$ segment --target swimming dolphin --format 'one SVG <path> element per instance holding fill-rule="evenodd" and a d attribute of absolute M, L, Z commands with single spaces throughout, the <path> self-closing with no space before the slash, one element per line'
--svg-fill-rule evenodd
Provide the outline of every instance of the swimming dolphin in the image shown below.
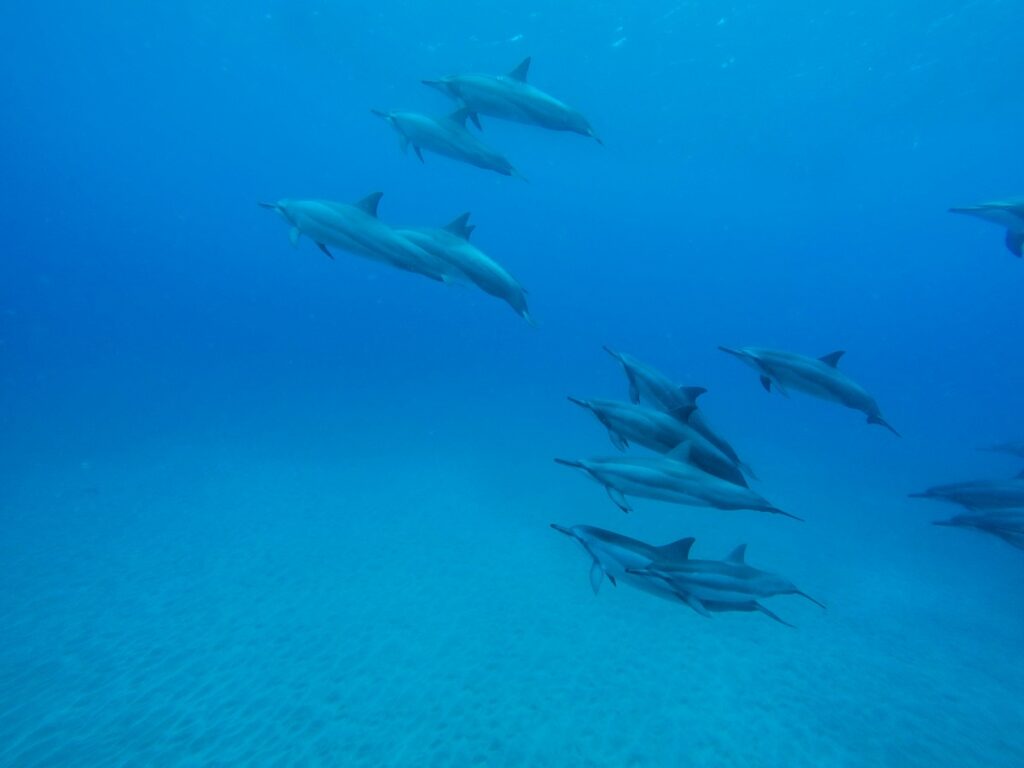
<path fill-rule="evenodd" d="M 1003 480 L 986 480 L 962 482 L 935 486 L 922 492 L 909 494 L 910 498 L 925 498 L 951 502 L 975 511 L 990 510 L 1024 509 L 1024 470 L 1015 477 Z"/>
<path fill-rule="evenodd" d="M 837 365 L 844 352 L 840 350 L 818 358 L 788 352 L 751 347 L 737 349 L 721 346 L 720 350 L 735 356 L 759 372 L 762 386 L 770 393 L 773 382 L 780 392 L 786 395 L 789 387 L 816 397 L 838 403 L 852 409 L 862 411 L 867 417 L 867 423 L 882 425 L 899 437 L 898 432 L 885 421 L 875 400 L 858 384 L 838 369 Z"/>
<path fill-rule="evenodd" d="M 628 354 L 618 352 L 604 345 L 604 350 L 622 365 L 629 384 L 629 398 L 632 403 L 646 402 L 683 422 L 698 432 L 749 476 L 756 477 L 752 470 L 741 461 L 737 453 L 730 443 L 714 431 L 698 409 L 697 399 L 708 390 L 697 386 L 678 386 L 660 371 Z"/>
<path fill-rule="evenodd" d="M 440 281 L 448 280 L 443 264 L 419 247 L 398 234 L 376 216 L 382 193 L 376 192 L 352 205 L 322 200 L 297 200 L 283 199 L 275 203 L 258 203 L 262 207 L 275 211 L 290 225 L 289 238 L 294 247 L 302 234 L 310 237 L 327 256 L 334 258 L 329 247 L 333 246 L 375 260 Z"/>
<path fill-rule="evenodd" d="M 996 536 L 1015 548 L 1024 550 L 1024 511 L 997 511 L 980 514 L 957 515 L 947 520 L 935 521 L 934 525 L 941 526 L 971 528 Z"/>
<path fill-rule="evenodd" d="M 992 202 L 971 206 L 951 208 L 949 212 L 970 215 L 1006 228 L 1005 242 L 1006 246 L 1015 256 L 1020 257 L 1024 254 L 1024 200 L 1014 200 L 1012 201 Z"/>
<path fill-rule="evenodd" d="M 410 144 L 422 163 L 424 149 L 446 157 L 506 176 L 522 177 L 505 157 L 482 142 L 464 126 L 468 112 L 464 107 L 445 117 L 437 118 L 418 113 L 408 112 L 370 110 L 374 114 L 381 117 L 395 129 L 400 138 L 400 145 L 404 152 Z"/>
<path fill-rule="evenodd" d="M 624 512 L 632 511 L 625 496 L 633 496 L 659 500 L 683 505 L 709 507 L 725 510 L 751 510 L 779 514 L 799 520 L 801 519 L 776 507 L 751 489 L 722 479 L 706 472 L 689 462 L 690 446 L 685 443 L 665 456 L 633 457 L 611 457 L 582 460 L 555 459 L 556 463 L 580 469 L 604 487 L 610 499 Z"/>
<path fill-rule="evenodd" d="M 464 213 L 442 228 L 409 228 L 398 230 L 400 234 L 447 265 L 448 277 L 461 276 L 488 294 L 503 300 L 531 325 L 535 324 L 528 310 L 525 289 L 499 264 L 468 241 L 475 227 L 467 223 L 470 213 Z"/>
<path fill-rule="evenodd" d="M 470 118 L 480 127 L 478 115 L 482 114 L 559 131 L 569 131 L 591 137 L 603 144 L 586 119 L 581 113 L 526 82 L 531 59 L 527 57 L 515 69 L 504 75 L 468 74 L 446 76 L 436 80 L 423 80 L 422 82 L 459 101 L 466 109 Z"/>
<path fill-rule="evenodd" d="M 747 482 L 738 466 L 702 435 L 687 423 L 674 418 L 659 410 L 629 403 L 600 399 L 584 400 L 568 397 L 570 401 L 591 411 L 606 428 L 613 445 L 620 450 L 626 450 L 630 441 L 649 449 L 662 453 L 667 453 L 686 441 L 690 443 L 689 459 L 698 467 L 711 474 L 739 485 L 747 486 Z"/>
<path fill-rule="evenodd" d="M 1002 453 L 1021 458 L 1024 458 L 1024 441 L 1010 441 L 989 446 L 979 449 L 985 451 Z"/>
<path fill-rule="evenodd" d="M 626 568 L 630 574 L 664 581 L 696 612 L 706 617 L 712 615 L 709 606 L 740 606 L 735 610 L 760 610 L 782 623 L 786 623 L 760 606 L 757 599 L 781 595 L 800 595 L 823 609 L 824 605 L 782 577 L 749 566 L 745 560 L 746 544 L 737 547 L 723 560 L 700 560 L 692 559 L 655 562 L 648 566 Z"/>

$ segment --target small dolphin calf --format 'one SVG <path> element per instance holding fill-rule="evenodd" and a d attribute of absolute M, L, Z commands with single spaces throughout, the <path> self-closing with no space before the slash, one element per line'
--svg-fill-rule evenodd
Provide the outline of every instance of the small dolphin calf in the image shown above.
<path fill-rule="evenodd" d="M 531 325 L 535 324 L 528 310 L 525 289 L 500 265 L 469 242 L 470 236 L 475 227 L 468 224 L 470 213 L 464 213 L 442 228 L 404 228 L 399 233 L 446 265 L 445 270 L 448 277 L 463 277 L 486 293 L 503 300 Z"/>
<path fill-rule="evenodd" d="M 958 504 L 970 510 L 980 511 L 989 510 L 1024 509 L 1024 470 L 1015 477 L 1003 480 L 986 480 L 962 482 L 935 486 L 922 492 L 909 494 L 910 498 L 924 498 L 945 501 Z"/>
<path fill-rule="evenodd" d="M 818 358 L 782 351 L 751 347 L 736 349 L 722 346 L 718 349 L 737 357 L 759 372 L 762 386 L 770 393 L 772 384 L 785 396 L 789 387 L 816 397 L 838 403 L 852 409 L 862 411 L 867 417 L 867 423 L 882 425 L 899 437 L 898 432 L 885 421 L 875 400 L 859 385 L 837 368 L 838 362 L 845 352 L 839 351 Z"/>
<path fill-rule="evenodd" d="M 334 258 L 328 247 L 332 246 L 440 281 L 447 279 L 443 264 L 424 250 L 401 236 L 377 218 L 377 210 L 382 193 L 376 192 L 353 205 L 320 200 L 281 200 L 276 203 L 258 203 L 261 207 L 276 211 L 290 226 L 289 238 L 294 247 L 302 234 L 310 237 L 327 256 Z"/>
<path fill-rule="evenodd" d="M 410 144 L 422 163 L 424 149 L 486 170 L 493 171 L 505 176 L 521 176 L 505 157 L 482 142 L 466 129 L 465 122 L 468 113 L 467 109 L 460 109 L 446 117 L 436 118 L 413 112 L 386 112 L 372 110 L 373 114 L 381 117 L 393 127 L 399 135 L 401 148 L 405 151 Z"/>
<path fill-rule="evenodd" d="M 1021 458 L 1024 458 L 1024 441 L 1011 441 L 988 446 L 981 449 L 983 451 L 1002 453 Z"/>
<path fill-rule="evenodd" d="M 933 525 L 953 527 L 971 528 L 997 537 L 1016 548 L 1024 550 L 1024 511 L 998 511 L 981 514 L 958 515 L 944 521 L 935 521 Z"/>
<path fill-rule="evenodd" d="M 596 458 L 588 460 L 571 460 L 556 458 L 556 463 L 580 469 L 604 487 L 610 499 L 624 512 L 631 512 L 626 495 L 659 500 L 683 505 L 709 507 L 725 510 L 751 510 L 779 514 L 799 520 L 801 519 L 776 507 L 749 488 L 727 481 L 703 471 L 689 462 L 689 445 L 685 444 L 665 456 Z"/>
<path fill-rule="evenodd" d="M 532 59 L 528 57 L 509 73 L 504 75 L 471 74 L 446 76 L 436 80 L 426 80 L 422 82 L 461 102 L 476 125 L 480 127 L 478 115 L 482 114 L 559 131 L 569 131 L 591 137 L 602 143 L 582 113 L 527 83 L 528 71 Z"/>
<path fill-rule="evenodd" d="M 742 486 L 747 486 L 747 482 L 737 464 L 724 454 L 701 434 L 686 422 L 678 420 L 659 410 L 629 403 L 600 399 L 584 400 L 568 397 L 570 401 L 591 411 L 606 428 L 613 445 L 620 450 L 626 450 L 630 441 L 649 449 L 666 454 L 685 442 L 690 444 L 689 460 L 708 473 Z"/>
<path fill-rule="evenodd" d="M 749 566 L 745 561 L 746 545 L 739 545 L 725 560 L 676 559 L 670 562 L 655 562 L 646 567 L 626 569 L 629 574 L 665 581 L 695 612 L 710 618 L 712 610 L 758 610 L 779 622 L 791 626 L 759 604 L 757 599 L 781 595 L 799 595 L 824 609 L 824 605 L 801 590 L 784 578 Z"/>
<path fill-rule="evenodd" d="M 1002 227 L 1006 229 L 1005 243 L 1007 248 L 1017 257 L 1021 257 L 1024 252 L 1024 200 L 1012 200 L 1014 201 L 992 202 L 971 206 L 951 208 L 950 212 L 969 215 L 979 218 Z"/>

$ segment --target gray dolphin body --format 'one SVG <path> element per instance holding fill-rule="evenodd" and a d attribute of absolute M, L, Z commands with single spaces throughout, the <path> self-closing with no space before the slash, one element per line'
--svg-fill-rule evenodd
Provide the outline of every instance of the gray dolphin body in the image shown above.
<path fill-rule="evenodd" d="M 899 437 L 898 433 L 882 416 L 879 407 L 873 397 L 862 387 L 837 368 L 838 362 L 845 352 L 839 351 L 818 358 L 782 351 L 751 347 L 737 349 L 721 346 L 721 350 L 735 356 L 759 372 L 762 386 L 770 393 L 772 384 L 785 395 L 789 388 L 860 411 L 866 415 L 868 423 L 882 425 Z"/>
<path fill-rule="evenodd" d="M 296 245 L 301 235 L 309 236 L 327 256 L 334 258 L 329 247 L 332 246 L 441 281 L 448 280 L 443 264 L 421 248 L 400 235 L 377 217 L 377 209 L 382 193 L 373 193 L 354 205 L 320 200 L 297 200 L 283 199 L 275 203 L 259 203 L 261 207 L 276 211 L 290 226 L 289 236 L 292 246 Z"/>
<path fill-rule="evenodd" d="M 751 489 L 714 476 L 689 463 L 689 446 L 685 445 L 665 456 L 635 457 L 614 457 L 580 460 L 554 459 L 557 463 L 582 470 L 605 488 L 610 499 L 624 512 L 632 511 L 625 496 L 643 497 L 688 506 L 710 507 L 723 510 L 745 510 L 761 511 L 801 519 L 776 507 Z"/>
<path fill-rule="evenodd" d="M 1024 511 L 997 511 L 980 514 L 958 515 L 947 520 L 935 521 L 933 525 L 952 527 L 971 528 L 997 537 L 1016 548 L 1024 550 Z"/>
<path fill-rule="evenodd" d="M 690 443 L 689 460 L 704 471 L 738 485 L 747 486 L 747 482 L 739 466 L 690 425 L 656 409 L 630 403 L 602 399 L 580 400 L 569 396 L 570 401 L 591 411 L 607 429 L 613 445 L 620 450 L 625 450 L 631 442 L 661 453 L 668 453 L 684 443 Z"/>
<path fill-rule="evenodd" d="M 1021 458 L 1024 458 L 1024 441 L 1010 441 L 985 447 L 981 449 L 990 452 L 1002 453 Z"/>
<path fill-rule="evenodd" d="M 657 562 L 643 568 L 631 568 L 626 571 L 635 576 L 663 581 L 685 602 L 699 614 L 709 618 L 713 610 L 758 610 L 783 623 L 787 624 L 758 603 L 758 599 L 781 595 L 800 595 L 824 609 L 824 605 L 799 589 L 787 579 L 749 566 L 745 560 L 746 545 L 740 545 L 724 560 L 675 559 L 671 561 Z"/>
<path fill-rule="evenodd" d="M 470 116 L 479 127 L 478 115 L 482 114 L 557 131 L 567 131 L 589 136 L 602 143 L 584 116 L 578 111 L 526 82 L 531 59 L 528 57 L 509 73 L 504 75 L 470 74 L 445 76 L 437 80 L 424 80 L 423 83 L 437 89 L 460 102 L 467 109 Z"/>
<path fill-rule="evenodd" d="M 424 150 L 506 176 L 521 176 L 508 159 L 482 142 L 464 126 L 468 111 L 461 109 L 445 117 L 437 118 L 418 113 L 394 111 L 385 112 L 372 110 L 373 114 L 380 116 L 394 128 L 400 137 L 400 145 L 404 151 L 410 144 L 422 163 Z"/>
<path fill-rule="evenodd" d="M 535 324 L 528 310 L 525 289 L 499 264 L 469 242 L 470 235 L 475 227 L 468 224 L 469 213 L 464 213 L 443 228 L 411 228 L 399 230 L 400 234 L 444 263 L 449 277 L 462 277 L 486 293 L 504 301 L 531 325 Z"/>
<path fill-rule="evenodd" d="M 1006 232 L 1005 241 L 1006 246 L 1013 254 L 1019 258 L 1024 254 L 1024 200 L 990 202 L 972 206 L 950 208 L 950 212 L 973 216 L 1005 228 Z"/>
<path fill-rule="evenodd" d="M 679 386 L 657 369 L 628 354 L 619 352 L 605 346 L 605 351 L 621 364 L 628 380 L 630 401 L 635 404 L 646 402 L 690 426 L 704 437 L 735 464 L 740 467 L 749 475 L 754 477 L 753 472 L 741 460 L 732 445 L 712 429 L 698 409 L 697 399 L 708 390 L 697 386 Z"/>
<path fill-rule="evenodd" d="M 925 498 L 951 502 L 975 511 L 992 510 L 1024 509 L 1024 471 L 1016 477 L 1002 480 L 986 480 L 962 482 L 935 486 L 919 493 L 909 494 L 913 498 Z"/>

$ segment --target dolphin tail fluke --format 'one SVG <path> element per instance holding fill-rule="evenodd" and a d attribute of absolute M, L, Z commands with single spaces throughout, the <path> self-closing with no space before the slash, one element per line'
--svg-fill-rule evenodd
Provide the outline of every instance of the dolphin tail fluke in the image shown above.
<path fill-rule="evenodd" d="M 868 416 L 866 421 L 870 424 L 876 424 L 884 427 L 898 437 L 902 437 L 901 434 L 880 416 Z"/>
<path fill-rule="evenodd" d="M 799 521 L 804 522 L 804 519 L 793 514 L 787 512 L 776 507 L 769 507 L 765 510 L 773 514 L 777 514 Z"/>
<path fill-rule="evenodd" d="M 779 623 L 792 629 L 796 629 L 796 626 L 782 619 L 776 614 L 755 600 L 754 605 L 755 609 L 761 612 L 770 618 Z"/>
<path fill-rule="evenodd" d="M 1021 258 L 1024 254 L 1024 233 L 1015 232 L 1007 230 L 1005 241 L 1007 247 L 1016 257 Z"/>
<path fill-rule="evenodd" d="M 808 600 L 818 606 L 823 610 L 827 610 L 827 606 L 811 596 L 804 592 L 800 590 L 796 590 L 795 594 L 804 598 Z"/>

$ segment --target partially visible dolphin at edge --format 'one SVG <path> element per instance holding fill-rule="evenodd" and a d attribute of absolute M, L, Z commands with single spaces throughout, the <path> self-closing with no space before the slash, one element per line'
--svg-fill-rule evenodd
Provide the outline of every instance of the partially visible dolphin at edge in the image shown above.
<path fill-rule="evenodd" d="M 468 223 L 470 213 L 464 213 L 442 228 L 409 228 L 398 230 L 400 234 L 444 263 L 449 276 L 463 277 L 484 292 L 506 302 L 518 314 L 532 325 L 536 325 L 528 309 L 525 289 L 499 264 L 468 241 L 475 227 Z"/>
<path fill-rule="evenodd" d="M 469 111 L 463 108 L 447 116 L 439 118 L 413 112 L 371 110 L 372 113 L 382 118 L 395 129 L 400 138 L 400 146 L 404 152 L 411 144 L 420 162 L 424 161 L 422 151 L 424 150 L 503 175 L 524 178 L 505 157 L 482 142 L 464 126 Z"/>
<path fill-rule="evenodd" d="M 778 514 L 798 520 L 802 519 L 778 508 L 749 488 L 721 479 L 693 465 L 689 460 L 689 445 L 685 444 L 664 456 L 606 457 L 583 460 L 555 459 L 556 463 L 582 470 L 604 488 L 612 502 L 626 513 L 632 511 L 626 496 L 654 499 L 687 506 L 709 507 L 724 510 L 750 510 Z"/>
<path fill-rule="evenodd" d="M 937 526 L 971 528 L 997 537 L 1015 548 L 1024 550 L 1024 511 L 994 511 L 981 514 L 956 515 L 950 519 L 932 522 Z"/>
<path fill-rule="evenodd" d="M 568 131 L 591 137 L 603 144 L 587 120 L 580 112 L 528 83 L 527 81 L 531 58 L 527 57 L 509 73 L 502 75 L 476 74 L 451 75 L 434 80 L 423 80 L 422 82 L 457 100 L 466 108 L 471 119 L 480 128 L 478 115 L 486 115 L 558 131 Z"/>
<path fill-rule="evenodd" d="M 1006 229 L 1005 242 L 1006 246 L 1018 259 L 1024 255 L 1024 200 L 1012 200 L 1010 201 L 999 201 L 970 206 L 949 208 L 950 212 L 968 215 L 979 218 L 1002 227 Z"/>
<path fill-rule="evenodd" d="M 670 562 L 655 562 L 647 567 L 626 569 L 629 574 L 665 581 L 695 612 L 710 618 L 712 606 L 736 606 L 732 610 L 766 610 L 757 603 L 757 599 L 781 595 L 799 595 L 825 610 L 825 605 L 799 589 L 787 579 L 749 566 L 745 560 L 746 544 L 737 547 L 723 560 L 676 559 Z M 787 624 L 776 616 L 768 613 L 774 619 Z"/>
<path fill-rule="evenodd" d="M 882 416 L 879 406 L 870 394 L 837 367 L 844 351 L 837 351 L 819 358 L 788 352 L 755 347 L 733 348 L 719 346 L 720 350 L 738 358 L 759 372 L 761 385 L 770 393 L 773 383 L 783 395 L 788 395 L 787 389 L 791 388 L 822 399 L 838 403 L 848 408 L 860 411 L 866 415 L 868 424 L 881 425 L 896 435 L 901 436 Z"/>
<path fill-rule="evenodd" d="M 1024 458 L 1024 441 L 1009 441 L 980 448 L 980 450 L 991 452 L 1001 453 L 1021 458 Z"/>
<path fill-rule="evenodd" d="M 377 212 L 382 193 L 376 192 L 354 204 L 347 204 L 321 200 L 300 200 L 282 199 L 275 203 L 260 202 L 259 206 L 276 212 L 290 225 L 289 238 L 294 247 L 302 234 L 310 237 L 325 254 L 332 259 L 331 246 L 440 281 L 447 281 L 443 265 L 423 249 L 396 233 L 394 229 L 378 219 Z"/>
<path fill-rule="evenodd" d="M 620 450 L 625 451 L 631 441 L 648 449 L 662 453 L 669 453 L 683 443 L 690 443 L 689 460 L 704 471 L 744 487 L 748 485 L 739 466 L 690 425 L 656 409 L 630 403 L 599 399 L 582 400 L 569 396 L 569 401 L 590 411 L 606 427 L 612 444 Z"/>
<path fill-rule="evenodd" d="M 1015 477 L 1001 480 L 985 480 L 961 482 L 934 486 L 922 492 L 908 494 L 912 498 L 922 498 L 938 500 L 958 504 L 968 509 L 977 511 L 992 510 L 1024 509 L 1024 470 Z"/>

